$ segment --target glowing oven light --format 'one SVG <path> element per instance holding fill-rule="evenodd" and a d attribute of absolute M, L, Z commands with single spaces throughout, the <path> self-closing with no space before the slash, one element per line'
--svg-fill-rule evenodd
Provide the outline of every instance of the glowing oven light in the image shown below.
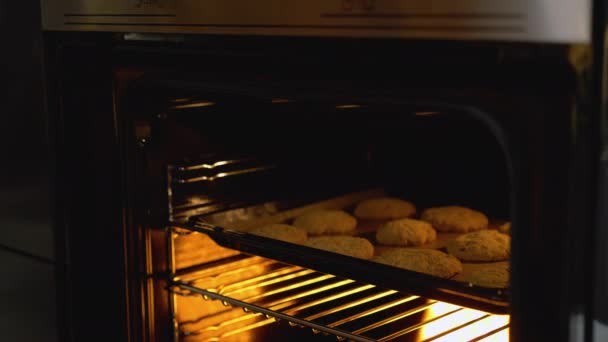
<path fill-rule="evenodd" d="M 479 341 L 509 342 L 509 328 L 498 330 L 509 324 L 509 315 L 495 315 L 471 309 L 459 307 L 448 303 L 438 302 L 430 307 L 425 313 L 424 321 L 434 320 L 424 325 L 420 331 L 419 340 L 424 341 L 431 338 L 433 342 L 464 341 L 479 337 L 497 330 L 495 332 Z M 444 317 L 436 318 L 442 315 L 446 315 Z"/>

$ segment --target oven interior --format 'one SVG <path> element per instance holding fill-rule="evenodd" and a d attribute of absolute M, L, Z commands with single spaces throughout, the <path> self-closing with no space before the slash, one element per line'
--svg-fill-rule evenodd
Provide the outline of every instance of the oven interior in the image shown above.
<path fill-rule="evenodd" d="M 82 227 L 96 215 L 96 230 L 74 229 L 70 232 L 73 241 L 89 241 L 93 232 L 99 239 L 106 237 L 106 227 L 116 227 L 106 245 L 72 244 L 73 252 L 94 257 L 73 259 L 71 267 L 84 273 L 93 266 L 109 274 L 126 264 L 129 280 L 128 305 L 142 315 L 130 324 L 154 341 L 173 335 L 175 340 L 271 340 L 294 339 L 294 327 L 303 340 L 344 338 L 354 340 L 478 340 L 507 337 L 510 291 L 519 291 L 519 298 L 530 298 L 529 287 L 551 293 L 525 306 L 554 317 L 559 311 L 546 311 L 562 288 L 547 286 L 544 278 L 555 278 L 567 258 L 558 254 L 558 262 L 547 264 L 532 260 L 540 271 L 519 276 L 511 269 L 518 286 L 498 292 L 420 277 L 371 279 L 347 262 L 310 265 L 286 257 L 223 247 L 226 243 L 192 230 L 192 220 L 205 219 L 213 226 L 225 228 L 238 221 L 257 220 L 345 196 L 376 191 L 412 201 L 419 210 L 436 205 L 459 204 L 482 211 L 496 222 L 513 221 L 512 237 L 530 256 L 550 252 L 551 244 L 540 244 L 534 225 L 563 228 L 552 230 L 551 241 L 567 241 L 561 213 L 567 212 L 557 187 L 542 186 L 549 183 L 565 185 L 564 173 L 546 173 L 543 169 L 563 170 L 563 151 L 569 151 L 570 113 L 576 81 L 564 47 L 509 44 L 408 42 L 385 40 L 348 40 L 166 37 L 150 35 L 150 41 L 126 41 L 104 36 L 104 46 L 79 43 L 62 49 L 63 91 L 71 93 L 62 103 L 67 133 L 64 177 L 80 180 L 79 186 L 69 188 L 71 210 Z M 94 302 L 99 308 L 112 297 L 121 296 L 125 277 L 116 277 L 114 291 Z M 91 188 L 100 197 L 94 207 L 81 201 L 91 196 Z M 95 185 L 79 176 L 84 170 L 95 176 Z M 84 288 L 96 279 L 86 277 L 74 288 Z M 112 251 L 112 259 L 96 257 Z M 125 179 L 124 189 L 113 188 Z M 531 317 L 519 311 L 513 317 Z"/>
<path fill-rule="evenodd" d="M 359 197 L 387 195 L 411 200 L 418 209 L 456 204 L 480 210 L 495 222 L 511 221 L 511 170 L 508 139 L 493 116 L 473 106 L 437 100 L 420 95 L 419 90 L 403 85 L 333 80 L 320 83 L 300 79 L 277 82 L 261 79 L 222 82 L 204 75 L 176 77 L 160 73 L 148 73 L 130 84 L 124 110 L 130 114 L 128 125 L 139 169 L 142 207 L 167 208 L 156 219 L 156 228 L 147 229 L 150 273 L 164 275 L 163 286 L 152 286 L 157 307 L 168 307 L 175 339 L 187 341 L 232 340 L 267 340 L 295 334 L 303 340 L 318 339 L 433 341 L 461 339 L 508 340 L 508 289 L 490 290 L 461 283 L 456 285 L 431 279 L 397 278 L 389 272 L 378 278 L 349 264 L 323 263 L 323 254 L 317 263 L 310 263 L 306 255 L 281 254 L 264 243 L 252 251 L 239 240 L 220 241 L 191 227 L 195 218 L 218 227 L 229 227 L 271 217 L 303 207 L 338 201 L 341 208 L 351 208 Z M 162 189 L 153 194 L 149 189 Z"/>

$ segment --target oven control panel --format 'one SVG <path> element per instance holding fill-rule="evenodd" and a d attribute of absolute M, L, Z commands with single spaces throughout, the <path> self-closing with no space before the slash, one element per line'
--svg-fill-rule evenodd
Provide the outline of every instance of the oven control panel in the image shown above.
<path fill-rule="evenodd" d="M 591 0 L 355 0 L 134 0 L 42 0 L 43 28 L 47 30 L 70 31 L 107 31 L 137 33 L 189 33 L 214 34 L 361 37 L 393 37 L 425 39 L 485 40 L 577 43 L 589 42 L 591 34 Z"/>

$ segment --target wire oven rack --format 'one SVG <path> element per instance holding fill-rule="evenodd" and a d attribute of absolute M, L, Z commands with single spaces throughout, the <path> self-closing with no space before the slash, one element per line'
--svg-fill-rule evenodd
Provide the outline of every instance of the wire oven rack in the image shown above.
<path fill-rule="evenodd" d="M 206 207 L 203 214 L 189 216 L 190 219 L 170 222 L 169 226 L 178 227 L 187 234 L 193 232 L 206 234 L 216 243 L 221 246 L 253 255 L 261 256 L 286 263 L 302 266 L 319 271 L 386 287 L 395 290 L 403 291 L 456 304 L 499 314 L 508 314 L 510 293 L 509 289 L 487 288 L 453 280 L 439 278 L 429 275 L 348 256 L 251 234 L 240 230 L 231 229 L 220 226 L 226 218 L 215 220 Z M 239 222 L 249 224 L 250 220 L 257 217 L 259 208 L 262 212 L 261 220 L 285 218 L 297 212 L 302 212 L 311 208 L 322 207 L 329 204 L 341 206 L 358 198 L 364 198 L 375 191 L 364 191 L 357 193 L 352 193 L 325 201 L 311 203 L 307 206 L 293 206 L 279 202 L 269 202 L 249 207 L 240 203 L 231 205 L 224 211 L 220 211 L 219 215 L 236 216 L 240 219 L 249 218 Z M 234 227 L 238 222 L 229 223 Z M 219 226 L 209 222 L 219 222 Z M 282 210 L 291 206 L 291 210 Z M 252 209 L 250 214 L 246 209 Z"/>
<path fill-rule="evenodd" d="M 509 317 L 505 315 L 495 315 L 372 285 L 262 258 L 242 255 L 174 278 L 172 285 L 173 292 L 181 297 L 201 296 L 207 301 L 220 301 L 223 306 L 242 308 L 241 316 L 221 320 L 210 326 L 197 326 L 197 323 L 213 321 L 209 316 L 179 324 L 182 337 L 197 337 L 201 340 L 214 340 L 220 337 L 254 329 L 281 321 L 286 322 L 293 326 L 310 328 L 316 334 L 335 335 L 339 340 L 366 341 L 461 341 L 508 340 Z"/>
<path fill-rule="evenodd" d="M 508 316 L 487 313 L 507 314 L 509 290 L 480 288 L 470 285 L 319 250 L 287 243 L 220 227 L 221 223 L 232 217 L 236 218 L 281 215 L 286 208 L 296 208 L 309 203 L 266 202 L 252 207 L 245 202 L 220 203 L 205 199 L 196 201 L 189 200 L 186 210 L 176 206 L 169 208 L 171 221 L 167 235 L 169 245 L 173 235 L 206 234 L 218 245 L 257 256 L 243 254 L 185 269 L 175 269 L 170 251 L 169 265 L 173 265 L 171 287 L 174 297 L 212 301 L 221 308 L 240 307 L 238 317 L 217 315 L 210 318 L 208 312 L 197 319 L 176 320 L 182 338 L 188 341 L 214 341 L 219 336 L 231 335 L 279 322 L 295 326 L 312 328 L 312 333 L 334 335 L 340 340 L 367 341 L 422 341 L 481 340 L 503 336 L 508 340 Z M 169 202 L 181 186 L 192 188 L 192 181 L 206 183 L 217 174 L 230 176 L 232 171 L 247 170 L 233 174 L 239 176 L 269 171 L 275 166 L 245 159 L 235 159 L 229 163 L 211 164 L 202 168 L 170 168 L 168 175 Z M 207 311 L 209 303 L 190 309 Z M 180 182 L 185 176 L 193 178 L 191 182 Z M 183 314 L 183 308 L 175 312 Z"/>
<path fill-rule="evenodd" d="M 217 226 L 208 223 L 202 219 L 195 217 L 188 222 L 176 226 L 192 231 L 206 234 L 219 245 L 246 253 L 305 267 L 319 271 L 386 287 L 392 289 L 452 303 L 498 314 L 506 314 L 509 310 L 509 289 L 486 288 L 452 280 L 439 278 L 429 275 L 352 257 L 263 237 Z"/>

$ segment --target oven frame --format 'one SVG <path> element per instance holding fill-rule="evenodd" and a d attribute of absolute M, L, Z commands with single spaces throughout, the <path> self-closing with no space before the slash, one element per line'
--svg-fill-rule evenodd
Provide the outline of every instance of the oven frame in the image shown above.
<path fill-rule="evenodd" d="M 156 193 L 151 194 L 147 185 L 162 186 L 165 180 L 152 181 L 145 166 L 146 141 L 144 136 L 134 143 L 117 113 L 121 92 L 133 73 L 124 73 L 122 79 L 113 78 L 113 64 L 116 60 L 116 33 L 45 32 L 48 111 L 51 137 L 54 142 L 57 192 L 56 223 L 56 246 L 58 265 L 58 288 L 60 340 L 85 340 L 103 322 L 105 329 L 95 336 L 108 340 L 164 340 L 172 336 L 174 325 L 172 317 L 161 314 L 170 312 L 170 296 L 163 298 L 163 278 L 151 269 L 153 263 L 147 253 L 158 236 L 165 233 L 166 213 L 151 213 L 164 199 Z M 593 44 L 578 46 L 594 56 L 594 64 L 582 65 L 575 81 L 580 92 L 575 99 L 576 125 L 564 121 L 550 123 L 561 127 L 543 138 L 559 147 L 546 146 L 545 160 L 539 161 L 543 168 L 562 168 L 552 179 L 557 189 L 536 188 L 538 173 L 517 173 L 518 181 L 514 226 L 522 227 L 513 233 L 514 241 L 519 241 L 514 247 L 512 283 L 513 287 L 511 334 L 515 341 L 532 341 L 549 338 L 556 341 L 593 341 L 592 322 L 605 319 L 595 300 L 604 296 L 598 288 L 605 275 L 594 268 L 606 262 L 592 247 L 594 238 L 604 235 L 605 218 L 599 217 L 605 198 L 598 195 L 596 187 L 600 175 L 606 180 L 606 171 L 598 176 L 600 150 L 605 152 L 606 142 L 601 140 L 600 133 L 606 133 L 606 122 L 600 120 L 605 111 L 605 74 L 603 45 L 606 5 L 596 1 Z M 560 267 L 561 283 L 546 292 L 546 279 L 540 279 L 535 270 L 523 265 L 540 252 L 523 242 L 551 229 L 559 220 L 566 220 L 569 234 L 576 232 L 575 226 L 590 227 L 582 233 L 575 233 L 570 241 L 559 240 L 563 253 L 576 256 Z M 132 42 L 119 51 L 122 63 L 135 67 L 145 62 L 129 52 L 140 50 L 153 51 L 160 46 Z M 214 44 L 229 42 L 227 46 L 238 47 L 241 42 L 269 40 L 267 52 L 272 50 L 273 38 L 212 37 Z M 66 85 L 80 84 L 78 99 L 66 92 Z M 562 157 L 554 153 L 560 149 L 569 150 L 571 158 L 566 166 Z M 92 209 L 82 198 L 95 195 L 96 208 Z M 534 155 L 519 156 L 533 165 Z M 537 121 L 532 124 L 541 127 L 548 122 Z M 74 156 L 90 156 L 82 160 L 74 160 Z M 562 301 L 555 301 L 566 293 L 570 295 Z M 560 207 L 559 215 L 548 216 Z M 149 181 L 142 183 L 138 177 L 143 177 Z M 535 279 L 531 286 L 525 279 Z M 539 49 L 554 47 L 539 45 Z M 170 45 L 177 44 L 170 38 Z"/>

